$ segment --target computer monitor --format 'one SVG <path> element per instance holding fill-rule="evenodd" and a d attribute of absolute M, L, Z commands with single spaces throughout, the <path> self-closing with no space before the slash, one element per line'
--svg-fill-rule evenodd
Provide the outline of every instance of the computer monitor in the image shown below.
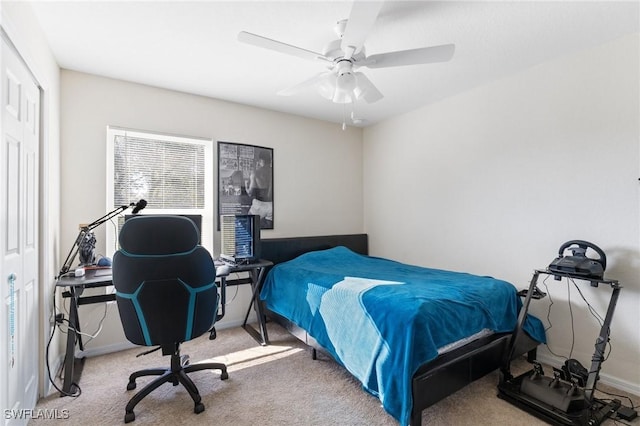
<path fill-rule="evenodd" d="M 195 225 L 198 231 L 198 244 L 202 243 L 201 239 L 202 229 L 202 215 L 186 214 L 143 214 L 139 215 L 125 215 L 125 221 L 133 217 L 144 216 L 180 216 L 185 217 L 191 220 Z"/>
<path fill-rule="evenodd" d="M 253 262 L 260 259 L 260 215 L 220 215 L 221 244 L 220 259 L 236 264 L 244 264 Z"/>

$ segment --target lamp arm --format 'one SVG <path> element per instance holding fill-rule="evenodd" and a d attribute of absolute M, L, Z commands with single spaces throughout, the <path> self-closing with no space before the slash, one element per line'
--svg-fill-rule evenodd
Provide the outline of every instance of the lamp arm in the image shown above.
<path fill-rule="evenodd" d="M 78 253 L 80 246 L 80 244 L 85 235 L 92 230 L 109 220 L 123 212 L 130 207 L 136 205 L 132 202 L 129 206 L 120 206 L 88 225 L 82 226 L 75 241 L 68 254 L 56 278 L 57 279 L 69 271 L 74 260 Z"/>
<path fill-rule="evenodd" d="M 131 203 L 130 205 L 126 205 L 120 206 L 88 225 L 86 225 L 87 231 L 89 231 L 97 227 L 116 216 L 123 212 L 130 207 L 135 206 L 135 203 Z"/>
<path fill-rule="evenodd" d="M 57 279 L 70 270 L 71 265 L 77 254 L 79 249 L 79 244 L 86 232 L 84 226 L 80 231 L 63 264 L 56 278 Z"/>

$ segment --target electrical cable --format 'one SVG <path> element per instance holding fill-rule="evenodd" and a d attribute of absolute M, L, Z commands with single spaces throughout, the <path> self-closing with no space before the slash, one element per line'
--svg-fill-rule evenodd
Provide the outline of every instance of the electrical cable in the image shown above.
<path fill-rule="evenodd" d="M 581 297 L 587 306 L 590 313 L 596 320 L 601 328 L 602 328 L 604 324 L 604 320 L 594 307 L 590 304 L 573 278 L 567 277 L 578 291 Z M 601 362 L 605 362 L 608 358 L 612 350 L 612 346 L 609 338 L 610 334 L 610 328 L 608 328 L 606 332 L 607 334 L 607 339 L 605 343 L 609 348 L 609 353 L 605 355 L 604 352 L 598 354 L 601 360 Z M 597 341 L 595 345 L 597 351 Z"/>
<path fill-rule="evenodd" d="M 584 295 L 581 290 L 577 284 L 573 279 L 574 278 L 568 278 L 573 284 L 574 286 L 578 291 L 581 297 L 587 306 L 590 312 L 598 322 L 600 326 L 601 327 L 603 326 L 604 320 L 600 314 L 593 307 L 586 299 Z"/>
<path fill-rule="evenodd" d="M 596 391 L 603 393 L 609 396 L 621 398 L 626 399 L 628 400 L 631 408 L 634 409 L 638 408 L 638 406 L 634 405 L 632 400 L 629 396 L 617 394 L 609 392 L 599 389 L 596 386 Z"/>
<path fill-rule="evenodd" d="M 95 334 L 91 334 L 84 332 L 80 331 L 76 329 L 70 325 L 70 321 L 67 319 L 62 319 L 63 323 L 66 323 L 66 331 L 59 329 L 63 333 L 68 333 L 70 329 L 77 335 L 83 336 L 88 338 L 85 344 L 89 342 L 95 338 L 99 335 L 102 329 L 104 320 L 105 320 L 107 311 L 107 303 L 105 303 L 105 311 L 99 323 L 98 328 L 94 333 Z M 58 324 L 59 327 L 62 324 Z"/>
<path fill-rule="evenodd" d="M 571 321 L 571 327 L 572 335 L 571 346 L 569 355 L 569 359 L 572 359 L 573 352 L 575 344 L 575 337 L 574 318 L 571 301 L 571 287 L 567 279 L 567 299 L 569 310 Z"/>
<path fill-rule="evenodd" d="M 112 219 L 109 220 L 109 221 L 113 227 L 115 229 L 113 229 L 115 237 L 114 240 L 114 245 L 113 252 L 115 253 L 118 249 L 118 224 Z"/>
<path fill-rule="evenodd" d="M 54 322 L 46 347 L 45 356 L 45 361 L 49 380 L 53 387 L 63 396 L 77 397 L 81 395 L 82 392 L 80 387 L 77 383 L 73 382 L 72 384 L 76 389 L 76 393 L 71 393 L 64 391 L 57 386 L 51 375 L 51 372 L 49 360 L 49 356 L 50 346 L 54 336 L 57 324 L 58 323 Z M 56 321 L 57 314 L 56 307 L 56 287 L 54 286 L 52 298 L 53 302 L 53 321 Z M 61 366 L 64 366 L 64 359 Z M 51 324 L 51 317 L 50 322 Z M 66 355 L 65 358 L 66 361 Z"/>
<path fill-rule="evenodd" d="M 238 294 L 239 290 L 239 286 L 237 285 L 235 285 L 235 293 L 231 299 L 226 301 L 225 306 L 227 306 L 231 304 L 236 298 Z M 236 279 L 239 279 L 239 273 L 235 272 L 234 274 L 235 274 Z"/>
<path fill-rule="evenodd" d="M 550 326 L 545 329 L 545 333 L 553 327 L 550 316 L 551 316 L 551 309 L 554 303 L 553 299 L 552 299 L 550 291 L 546 281 L 549 277 L 548 275 L 543 281 L 543 285 L 544 285 L 548 296 L 550 301 L 547 314 L 547 320 Z M 565 361 L 569 359 L 565 356 L 560 354 L 556 354 L 551 348 L 548 342 L 545 345 L 550 353 L 555 356 L 559 358 L 563 358 Z"/>

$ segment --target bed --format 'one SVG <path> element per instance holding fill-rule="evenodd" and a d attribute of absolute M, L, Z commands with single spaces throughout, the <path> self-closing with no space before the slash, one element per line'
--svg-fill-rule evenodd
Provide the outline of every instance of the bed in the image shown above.
<path fill-rule="evenodd" d="M 287 238 L 262 240 L 262 257 L 271 260 L 275 265 L 267 274 L 261 292 L 261 299 L 268 317 L 279 323 L 311 347 L 323 349 L 360 381 L 365 389 L 380 399 L 384 409 L 402 425 L 421 425 L 422 410 L 502 365 L 504 355 L 511 352 L 514 357 L 527 353 L 533 359 L 537 345 L 545 339 L 542 324 L 530 315 L 525 325 L 526 337 L 518 340 L 517 348 L 510 348 L 509 343 L 521 303 L 515 288 L 511 284 L 489 277 L 419 267 L 369 256 L 367 234 L 313 237 Z"/>

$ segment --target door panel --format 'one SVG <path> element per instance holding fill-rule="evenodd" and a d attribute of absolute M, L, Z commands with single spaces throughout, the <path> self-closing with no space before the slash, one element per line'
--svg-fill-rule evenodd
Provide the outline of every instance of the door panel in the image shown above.
<path fill-rule="evenodd" d="M 2 36 L 2 49 L 0 85 L 0 109 L 2 116 L 0 128 L 1 139 L 0 146 L 0 198 L 3 207 L 0 211 L 0 298 L 2 310 L 0 330 L 0 374 L 8 380 L 0 380 L 0 406 L 15 411 L 34 409 L 37 398 L 39 346 L 38 253 L 38 188 L 40 92 L 29 71 L 13 48 Z M 3 424 L 26 424 L 26 417 L 5 418 Z"/>
<path fill-rule="evenodd" d="M 5 180 L 6 184 L 5 190 L 6 196 L 6 212 L 7 216 L 4 224 L 5 228 L 5 239 L 6 237 L 4 256 L 19 255 L 20 236 L 18 223 L 18 219 L 20 214 L 20 175 L 19 171 L 20 161 L 20 142 L 7 134 L 5 142 L 6 158 L 5 164 L 6 176 Z"/>

